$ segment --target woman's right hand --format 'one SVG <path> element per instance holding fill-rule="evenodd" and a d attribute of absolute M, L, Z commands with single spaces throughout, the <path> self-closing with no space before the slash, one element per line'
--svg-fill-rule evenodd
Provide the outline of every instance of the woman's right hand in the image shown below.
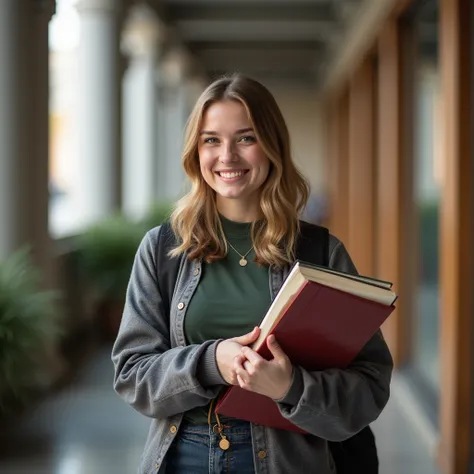
<path fill-rule="evenodd" d="M 250 345 L 259 337 L 260 330 L 257 326 L 250 332 L 241 336 L 221 341 L 217 346 L 216 351 L 216 359 L 218 368 L 222 376 L 227 383 L 231 385 L 238 385 L 237 377 L 235 372 L 234 363 L 235 357 L 240 356 L 242 347 Z"/>

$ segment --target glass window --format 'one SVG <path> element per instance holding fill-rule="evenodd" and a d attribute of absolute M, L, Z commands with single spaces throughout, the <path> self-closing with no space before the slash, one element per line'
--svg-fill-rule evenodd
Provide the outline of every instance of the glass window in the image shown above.
<path fill-rule="evenodd" d="M 439 257 L 438 243 L 439 239 L 439 205 L 441 196 L 440 179 L 439 152 L 442 148 L 440 141 L 442 136 L 440 105 L 440 73 L 438 61 L 438 2 L 434 0 L 420 2 L 413 19 L 415 46 L 414 64 L 413 114 L 414 133 L 413 148 L 413 194 L 416 216 L 415 225 L 417 236 L 417 269 L 413 316 L 412 364 L 422 382 L 432 391 L 437 393 L 439 389 L 439 285 L 438 261 Z"/>

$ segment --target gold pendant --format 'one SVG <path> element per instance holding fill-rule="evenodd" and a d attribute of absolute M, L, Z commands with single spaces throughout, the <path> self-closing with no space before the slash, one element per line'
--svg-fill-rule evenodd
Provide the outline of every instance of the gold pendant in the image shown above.
<path fill-rule="evenodd" d="M 223 436 L 219 443 L 219 447 L 223 450 L 225 451 L 229 449 L 230 445 L 230 443 L 225 436 Z"/>
<path fill-rule="evenodd" d="M 247 262 L 248 263 L 246 259 L 242 257 L 240 261 L 239 262 L 240 266 L 244 267 L 247 266 Z"/>

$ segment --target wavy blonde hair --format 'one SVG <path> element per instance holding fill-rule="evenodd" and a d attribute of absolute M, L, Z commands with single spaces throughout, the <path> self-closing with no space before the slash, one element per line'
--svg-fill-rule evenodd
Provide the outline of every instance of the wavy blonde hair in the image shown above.
<path fill-rule="evenodd" d="M 291 157 L 289 132 L 282 114 L 272 94 L 261 83 L 240 74 L 222 77 L 209 85 L 199 98 L 189 118 L 186 128 L 184 149 L 182 159 L 184 169 L 191 182 L 191 190 L 176 205 L 171 217 L 171 225 L 179 240 L 179 245 L 169 253 L 174 257 L 186 251 L 189 259 L 202 259 L 208 263 L 225 258 L 228 252 L 227 243 L 218 214 L 215 192 L 206 182 L 201 174 L 198 151 L 198 143 L 204 115 L 210 106 L 217 102 L 228 100 L 237 101 L 245 107 L 259 143 L 270 162 L 269 174 L 261 189 L 260 200 L 262 219 L 252 223 L 251 235 L 256 255 L 255 262 L 260 264 L 282 266 L 294 261 L 294 250 L 299 228 L 299 215 L 307 201 L 309 193 L 308 183 L 295 166 Z"/>

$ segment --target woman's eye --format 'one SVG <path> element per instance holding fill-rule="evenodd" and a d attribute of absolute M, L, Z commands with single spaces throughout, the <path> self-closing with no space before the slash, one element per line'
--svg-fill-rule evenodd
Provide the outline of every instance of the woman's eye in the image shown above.
<path fill-rule="evenodd" d="M 240 142 L 241 141 L 245 143 L 251 143 L 256 142 L 256 138 L 253 136 L 244 136 L 240 138 Z"/>
<path fill-rule="evenodd" d="M 204 140 L 204 143 L 213 144 L 217 142 L 217 139 L 214 137 L 209 137 Z"/>

